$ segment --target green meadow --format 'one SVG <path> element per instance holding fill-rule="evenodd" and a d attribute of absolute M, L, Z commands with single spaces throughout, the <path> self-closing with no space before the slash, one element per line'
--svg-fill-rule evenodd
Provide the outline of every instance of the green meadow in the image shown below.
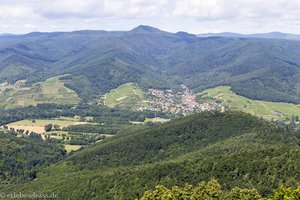
<path fill-rule="evenodd" d="M 83 146 L 79 145 L 71 145 L 67 144 L 65 145 L 64 146 L 66 151 L 68 152 L 80 150 L 79 149 Z"/>
<path fill-rule="evenodd" d="M 0 107 L 7 108 L 13 108 L 32 105 L 36 105 L 39 103 L 46 103 L 69 104 L 76 104 L 79 102 L 79 98 L 77 94 L 73 91 L 66 87 L 65 86 L 63 81 L 59 80 L 59 76 L 53 77 L 46 80 L 46 81 L 33 84 L 31 87 L 13 87 L 4 93 L 0 94 Z"/>
<path fill-rule="evenodd" d="M 218 102 L 227 109 L 231 109 L 243 111 L 254 115 L 261 116 L 267 118 L 273 118 L 278 120 L 282 120 L 289 116 L 295 115 L 296 116 L 300 116 L 300 105 L 286 103 L 270 102 L 266 101 L 254 100 L 238 95 L 233 92 L 229 86 L 222 86 L 206 90 L 198 94 L 198 100 L 202 102 Z"/>
<path fill-rule="evenodd" d="M 117 88 L 112 90 L 108 93 L 105 96 L 105 105 L 112 108 L 116 107 L 130 109 L 136 109 L 139 107 L 148 105 L 144 102 L 145 98 L 145 94 L 144 92 L 137 84 L 133 83 L 127 83 L 122 85 Z"/>

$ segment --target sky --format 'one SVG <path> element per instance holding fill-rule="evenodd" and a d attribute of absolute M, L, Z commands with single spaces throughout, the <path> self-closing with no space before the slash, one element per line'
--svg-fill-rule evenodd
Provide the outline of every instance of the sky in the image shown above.
<path fill-rule="evenodd" d="M 150 25 L 169 32 L 185 31 L 193 34 L 202 33 L 233 32 L 246 34 L 253 33 L 262 33 L 276 31 L 300 34 L 300 0 L 0 0 L 0 33 L 13 33 L 20 34 L 37 31 L 44 32 L 81 30 L 129 30 L 139 25 Z"/>

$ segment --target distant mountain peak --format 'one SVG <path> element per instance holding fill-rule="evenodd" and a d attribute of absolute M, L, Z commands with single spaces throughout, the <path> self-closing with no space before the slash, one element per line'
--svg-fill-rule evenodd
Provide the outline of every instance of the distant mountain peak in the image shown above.
<path fill-rule="evenodd" d="M 180 31 L 175 34 L 182 37 L 198 37 L 196 35 L 188 33 L 189 32 Z"/>
<path fill-rule="evenodd" d="M 146 25 L 140 25 L 138 26 L 130 31 L 130 32 L 141 33 L 151 33 L 160 32 L 162 31 L 157 28 Z"/>

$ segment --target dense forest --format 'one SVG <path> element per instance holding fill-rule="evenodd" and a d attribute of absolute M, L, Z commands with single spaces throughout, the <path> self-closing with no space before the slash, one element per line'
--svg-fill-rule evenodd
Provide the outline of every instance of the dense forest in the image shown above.
<path fill-rule="evenodd" d="M 21 137 L 17 137 L 9 133 L 0 132 L 0 185 L 16 183 L 22 183 L 31 180 L 35 179 L 37 171 L 44 167 L 48 166 L 61 160 L 66 157 L 66 152 L 62 145 L 52 144 L 44 141 L 39 137 L 34 136 L 27 138 Z"/>
<path fill-rule="evenodd" d="M 37 174 L 38 179 L 21 185 L 3 187 L 3 191 L 32 191 L 45 192 L 54 191 L 58 193 L 62 199 L 133 199 L 161 184 L 168 188 L 177 185 L 182 188 L 187 183 L 194 185 L 201 181 L 217 180 L 225 191 L 230 192 L 232 188 L 255 188 L 260 196 L 265 197 L 273 195 L 273 190 L 282 185 L 289 187 L 296 188 L 300 181 L 299 171 L 300 161 L 299 133 L 286 129 L 250 115 L 239 112 L 205 112 L 185 117 L 160 125 L 119 135 L 88 147 L 72 155 L 64 161 L 41 170 Z"/>

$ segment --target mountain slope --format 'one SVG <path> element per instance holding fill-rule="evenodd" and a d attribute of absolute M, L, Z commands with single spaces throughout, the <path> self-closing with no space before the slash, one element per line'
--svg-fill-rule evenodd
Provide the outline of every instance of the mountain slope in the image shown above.
<path fill-rule="evenodd" d="M 178 89 L 178 85 L 183 83 L 197 92 L 207 88 L 226 84 L 232 86 L 234 91 L 249 98 L 272 101 L 280 101 L 296 103 L 300 103 L 300 82 L 299 78 L 300 64 L 300 42 L 287 40 L 250 38 L 228 38 L 216 37 L 200 38 L 184 32 L 171 33 L 147 26 L 140 26 L 132 30 L 115 32 L 101 31 L 86 31 L 43 33 L 32 33 L 25 35 L 0 36 L 0 82 L 6 81 L 13 82 L 20 79 L 27 79 L 29 84 L 38 82 L 57 75 L 69 74 L 69 80 L 67 86 L 78 93 L 82 100 L 91 100 L 127 82 L 136 82 L 143 88 L 153 87 L 158 88 L 172 88 Z"/>
<path fill-rule="evenodd" d="M 255 100 L 250 99 L 236 94 L 232 91 L 230 87 L 226 86 L 219 86 L 221 87 L 212 88 L 204 91 L 198 94 L 198 100 L 203 103 L 204 102 L 210 103 L 217 102 L 224 106 L 224 110 L 237 110 L 252 114 L 253 115 L 263 117 L 270 120 L 275 119 L 275 120 L 286 121 L 286 122 L 290 120 L 290 116 L 300 116 L 300 105 L 297 105 L 285 103 L 271 102 Z"/>
<path fill-rule="evenodd" d="M 292 102 L 294 103 L 299 102 L 299 71 L 300 73 L 299 62 L 300 54 L 297 53 L 300 49 L 298 42 L 256 39 L 230 38 L 206 38 L 186 47 L 182 48 L 175 52 L 164 60 L 166 66 L 165 71 L 171 75 L 179 76 L 183 83 L 192 88 L 198 91 L 208 88 L 220 85 L 231 85 L 234 92 L 253 99 L 273 101 Z"/>
<path fill-rule="evenodd" d="M 71 104 L 71 105 L 79 103 L 79 98 L 75 92 L 64 86 L 65 82 L 61 80 L 58 80 L 62 77 L 52 77 L 43 82 L 39 82 L 34 84 L 30 87 L 20 87 L 14 86 L 9 89 L 2 91 L 0 87 L 1 94 L 0 97 L 0 107 L 8 109 L 27 106 L 31 105 L 35 105 L 43 103 Z"/>
<path fill-rule="evenodd" d="M 194 184 L 202 180 L 208 180 L 212 178 L 217 178 L 225 188 L 230 188 L 235 186 L 256 188 L 264 195 L 268 194 L 280 184 L 295 185 L 300 179 L 299 174 L 300 154 L 299 141 L 294 134 L 286 131 L 270 123 L 246 114 L 236 112 L 218 113 L 205 113 L 207 112 L 183 118 L 149 129 L 115 137 L 94 145 L 76 153 L 66 161 L 46 169 L 38 174 L 38 179 L 23 185 L 12 186 L 4 188 L 4 191 L 28 191 L 49 192 L 56 191 L 62 199 L 134 199 L 138 193 L 142 193 L 158 184 L 163 184 L 167 186 L 176 185 L 183 185 L 187 182 Z"/>

